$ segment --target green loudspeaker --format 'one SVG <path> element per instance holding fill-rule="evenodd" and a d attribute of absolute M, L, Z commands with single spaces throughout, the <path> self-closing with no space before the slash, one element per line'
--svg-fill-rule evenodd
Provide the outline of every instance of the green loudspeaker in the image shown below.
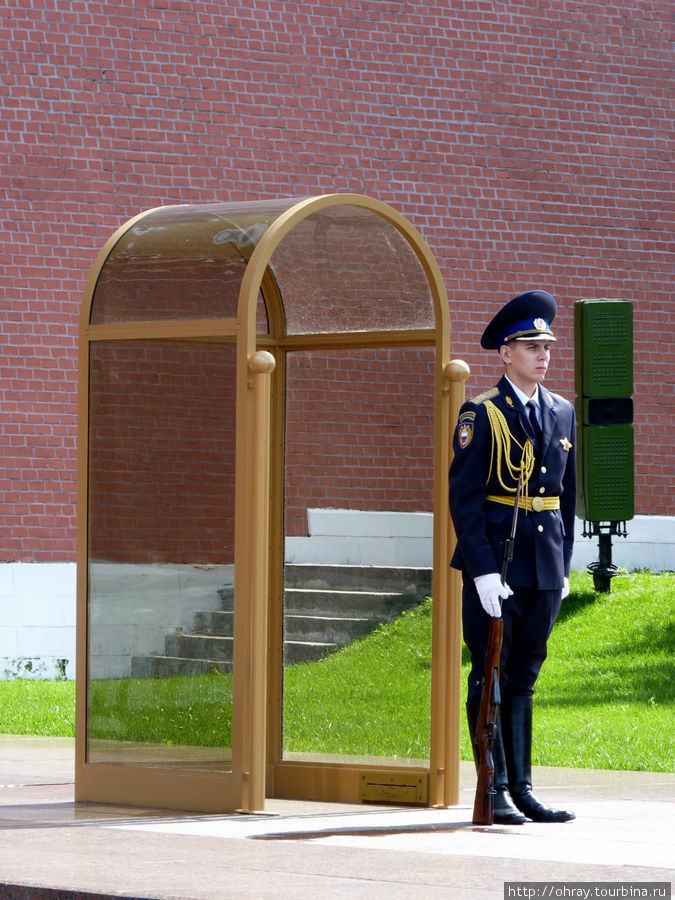
<path fill-rule="evenodd" d="M 590 522 L 625 521 L 634 516 L 634 458 L 633 413 L 633 343 L 632 304 L 626 300 L 595 299 L 578 301 L 575 305 L 575 378 L 577 425 L 577 474 L 578 478 L 577 515 Z"/>
<path fill-rule="evenodd" d="M 591 522 L 608 521 L 626 521 L 634 516 L 634 448 L 633 429 L 631 425 L 586 426 L 582 424 L 577 427 L 579 454 L 578 459 L 578 483 L 577 516 Z"/>
<path fill-rule="evenodd" d="M 633 390 L 633 344 L 632 303 L 622 300 L 579 300 L 575 305 L 575 390 L 577 395 L 589 398 L 614 398 L 631 397 Z"/>

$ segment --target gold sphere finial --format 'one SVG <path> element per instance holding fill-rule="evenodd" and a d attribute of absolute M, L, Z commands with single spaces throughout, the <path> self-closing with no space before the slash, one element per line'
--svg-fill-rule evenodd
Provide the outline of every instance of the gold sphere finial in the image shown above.
<path fill-rule="evenodd" d="M 466 362 L 460 359 L 453 359 L 444 367 L 444 376 L 447 381 L 454 382 L 466 382 L 470 375 L 470 368 Z"/>
<path fill-rule="evenodd" d="M 250 357 L 248 364 L 249 371 L 253 373 L 269 373 L 274 370 L 276 363 L 274 356 L 270 352 L 263 350 L 259 350 Z"/>

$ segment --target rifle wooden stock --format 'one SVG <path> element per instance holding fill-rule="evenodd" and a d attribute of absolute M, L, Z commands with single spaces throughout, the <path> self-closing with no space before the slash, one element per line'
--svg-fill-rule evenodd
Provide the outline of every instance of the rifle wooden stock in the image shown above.
<path fill-rule="evenodd" d="M 500 699 L 499 684 L 500 658 L 503 636 L 503 618 L 491 618 L 488 634 L 485 669 L 479 713 L 474 740 L 477 749 L 478 775 L 473 814 L 473 824 L 490 825 L 494 824 L 494 799 L 495 795 L 493 749 L 496 730 L 496 721 Z"/>
<path fill-rule="evenodd" d="M 503 617 L 491 618 L 488 633 L 481 700 L 474 742 L 477 748 L 478 776 L 473 815 L 473 824 L 490 825 L 494 824 L 494 799 L 495 795 L 493 749 L 497 725 L 497 718 L 500 701 L 499 679 L 500 675 L 500 659 L 503 637 Z M 513 557 L 518 518 L 519 500 L 521 495 L 523 478 L 520 473 L 517 483 L 514 500 L 514 509 L 509 538 L 505 540 L 501 576 L 502 584 L 506 584 L 508 566 Z"/>

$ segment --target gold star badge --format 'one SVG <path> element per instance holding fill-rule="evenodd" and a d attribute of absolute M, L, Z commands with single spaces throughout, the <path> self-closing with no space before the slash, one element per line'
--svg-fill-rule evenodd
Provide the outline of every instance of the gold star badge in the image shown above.
<path fill-rule="evenodd" d="M 568 452 L 572 447 L 573 446 L 566 436 L 559 440 L 564 450 Z"/>

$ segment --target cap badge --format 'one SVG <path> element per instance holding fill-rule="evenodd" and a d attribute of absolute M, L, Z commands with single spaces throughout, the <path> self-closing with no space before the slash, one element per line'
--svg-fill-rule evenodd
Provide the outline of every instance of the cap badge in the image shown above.
<path fill-rule="evenodd" d="M 535 318 L 533 322 L 533 326 L 536 330 L 541 331 L 548 330 L 548 326 L 546 321 L 542 318 Z"/>

